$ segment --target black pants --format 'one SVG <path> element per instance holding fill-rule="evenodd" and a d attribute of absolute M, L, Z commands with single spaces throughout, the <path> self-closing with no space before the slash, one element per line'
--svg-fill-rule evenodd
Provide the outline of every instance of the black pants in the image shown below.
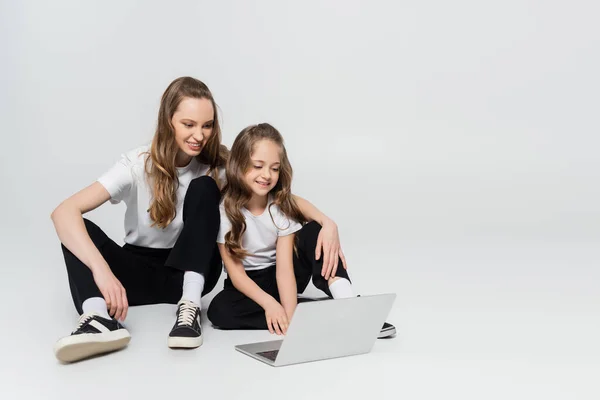
<path fill-rule="evenodd" d="M 267 329 L 264 309 L 258 304 L 236 289 L 228 277 L 224 284 L 224 290 L 217 294 L 210 304 L 207 316 L 214 326 L 221 329 Z M 306 288 L 311 278 L 315 286 L 331 297 L 327 281 L 321 274 L 323 263 L 323 257 L 315 261 L 315 253 L 317 240 L 321 227 L 318 223 L 312 222 L 305 225 L 296 235 L 297 255 L 294 251 L 293 260 L 294 270 L 298 293 L 302 293 Z M 274 265 L 268 268 L 256 271 L 247 271 L 247 275 L 264 291 L 280 301 L 276 278 L 276 269 Z M 349 279 L 347 272 L 343 267 L 340 258 L 336 276 Z"/>
<path fill-rule="evenodd" d="M 199 177 L 191 182 L 185 197 L 182 217 L 184 226 L 173 248 L 169 249 L 153 249 L 125 244 L 122 248 L 109 238 L 99 227 L 89 220 L 84 219 L 87 232 L 116 277 L 125 288 L 129 306 L 165 303 L 177 304 L 182 294 L 183 275 L 185 271 L 194 271 L 203 275 L 205 279 L 203 295 L 211 291 L 216 284 L 222 271 L 222 261 L 216 245 L 216 238 L 220 223 L 219 205 L 220 192 L 214 180 L 209 177 Z M 91 270 L 62 244 L 62 249 L 66 264 L 71 292 L 76 309 L 81 315 L 83 302 L 90 297 L 103 297 L 94 280 Z"/>

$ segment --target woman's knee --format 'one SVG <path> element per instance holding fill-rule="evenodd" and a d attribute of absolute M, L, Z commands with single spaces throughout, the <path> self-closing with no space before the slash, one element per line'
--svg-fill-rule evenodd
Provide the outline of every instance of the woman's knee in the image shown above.
<path fill-rule="evenodd" d="M 212 200 L 217 203 L 220 201 L 221 194 L 217 184 L 213 178 L 209 176 L 203 176 L 194 179 L 191 181 L 186 193 L 186 201 L 193 199 L 197 200 L 202 199 L 208 199 Z"/>

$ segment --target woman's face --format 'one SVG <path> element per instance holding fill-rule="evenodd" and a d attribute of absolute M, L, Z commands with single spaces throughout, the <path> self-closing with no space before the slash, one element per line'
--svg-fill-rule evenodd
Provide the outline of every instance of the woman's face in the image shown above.
<path fill-rule="evenodd" d="M 176 161 L 179 167 L 187 165 L 190 161 L 192 157 L 198 156 L 201 152 L 206 144 L 212 133 L 214 122 L 214 111 L 211 100 L 206 99 L 190 98 L 186 97 L 180 103 L 171 120 L 172 125 L 175 131 L 175 139 L 179 149 Z"/>

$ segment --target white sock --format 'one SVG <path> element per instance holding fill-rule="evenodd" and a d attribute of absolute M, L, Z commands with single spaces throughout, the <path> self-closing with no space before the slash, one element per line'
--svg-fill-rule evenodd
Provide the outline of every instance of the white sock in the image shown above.
<path fill-rule="evenodd" d="M 106 301 L 101 297 L 93 297 L 85 300 L 82 304 L 83 313 L 94 313 L 98 314 L 104 318 L 111 319 L 108 313 Z"/>
<path fill-rule="evenodd" d="M 352 286 L 349 280 L 345 278 L 339 278 L 329 285 L 329 289 L 334 299 L 340 299 L 345 298 L 356 297 L 352 288 Z"/>
<path fill-rule="evenodd" d="M 203 275 L 196 272 L 190 271 L 186 271 L 184 274 L 183 288 L 182 299 L 188 300 L 193 302 L 199 306 L 201 305 L 201 297 L 204 286 L 205 281 Z"/>

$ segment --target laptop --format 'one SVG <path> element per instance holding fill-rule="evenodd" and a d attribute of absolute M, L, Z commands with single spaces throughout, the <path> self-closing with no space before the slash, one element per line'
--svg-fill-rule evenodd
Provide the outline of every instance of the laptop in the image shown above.
<path fill-rule="evenodd" d="M 265 363 L 275 367 L 327 359 L 363 354 L 370 352 L 387 317 L 397 294 L 380 294 L 342 299 L 307 302 L 298 304 L 288 329 L 287 334 L 283 340 L 254 343 L 234 346 L 236 350 Z"/>

